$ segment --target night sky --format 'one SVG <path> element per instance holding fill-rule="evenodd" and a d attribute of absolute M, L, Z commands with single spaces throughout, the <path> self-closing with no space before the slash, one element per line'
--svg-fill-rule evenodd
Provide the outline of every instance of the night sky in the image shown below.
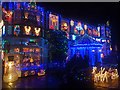
<path fill-rule="evenodd" d="M 120 15 L 119 16 L 120 8 L 119 4 L 120 4 L 120 3 L 115 3 L 116 2 L 112 3 L 108 2 L 100 3 L 95 3 L 91 2 L 87 3 L 79 2 L 56 2 L 58 3 L 54 2 L 41 2 L 43 3 L 38 3 L 36 4 L 44 8 L 45 10 L 62 15 L 64 17 L 69 19 L 70 18 L 75 20 L 79 20 L 90 24 L 93 25 L 102 24 L 106 23 L 107 19 L 108 20 L 110 21 L 110 25 L 112 29 L 111 31 L 112 33 L 112 44 L 113 46 L 117 44 L 118 48 L 120 45 L 120 38 L 119 40 L 120 36 L 119 32 L 120 28 L 119 30 L 118 20 Z"/>

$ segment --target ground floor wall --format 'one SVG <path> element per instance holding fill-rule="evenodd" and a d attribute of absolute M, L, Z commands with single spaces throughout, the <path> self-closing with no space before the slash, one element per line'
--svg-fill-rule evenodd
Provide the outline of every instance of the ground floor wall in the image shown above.
<path fill-rule="evenodd" d="M 71 47 L 69 51 L 70 55 L 70 58 L 72 58 L 75 53 L 78 52 L 81 54 L 81 55 L 83 59 L 85 54 L 86 55 L 89 57 L 89 65 L 92 65 L 93 66 L 97 64 L 98 63 L 102 63 L 102 56 L 101 58 L 102 53 L 101 48 L 103 47 Z"/>

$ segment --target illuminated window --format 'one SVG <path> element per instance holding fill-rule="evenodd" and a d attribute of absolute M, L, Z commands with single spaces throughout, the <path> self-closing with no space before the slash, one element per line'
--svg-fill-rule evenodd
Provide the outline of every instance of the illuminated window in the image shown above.
<path fill-rule="evenodd" d="M 24 26 L 25 33 L 26 35 L 30 35 L 31 33 L 30 34 L 31 28 L 30 26 Z"/>
<path fill-rule="evenodd" d="M 20 32 L 20 26 L 19 25 L 15 25 L 14 28 L 14 35 L 18 36 Z"/>
<path fill-rule="evenodd" d="M 49 14 L 49 29 L 59 30 L 58 29 L 58 25 L 59 27 L 58 23 L 59 21 L 58 20 L 58 16 L 51 14 Z"/>

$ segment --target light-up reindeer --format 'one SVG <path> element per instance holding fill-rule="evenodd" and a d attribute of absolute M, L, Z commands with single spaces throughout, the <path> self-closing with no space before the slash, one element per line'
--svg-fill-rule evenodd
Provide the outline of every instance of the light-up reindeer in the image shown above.
<path fill-rule="evenodd" d="M 26 27 L 28 26 L 24 26 L 26 36 L 27 35 L 31 34 L 30 33 L 31 27 L 30 26 Z"/>
<path fill-rule="evenodd" d="M 36 36 L 39 36 L 40 30 L 42 29 L 38 28 L 39 29 L 35 28 L 35 32 Z"/>

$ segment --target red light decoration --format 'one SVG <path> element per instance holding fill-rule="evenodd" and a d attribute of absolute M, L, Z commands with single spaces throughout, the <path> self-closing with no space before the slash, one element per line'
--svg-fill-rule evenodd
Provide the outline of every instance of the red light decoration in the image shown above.
<path fill-rule="evenodd" d="M 7 11 L 3 8 L 2 10 L 5 15 L 5 21 L 8 21 L 10 23 L 12 21 L 12 17 L 13 13 L 12 11 Z"/>
<path fill-rule="evenodd" d="M 23 48 L 23 52 L 29 52 L 29 48 Z"/>

